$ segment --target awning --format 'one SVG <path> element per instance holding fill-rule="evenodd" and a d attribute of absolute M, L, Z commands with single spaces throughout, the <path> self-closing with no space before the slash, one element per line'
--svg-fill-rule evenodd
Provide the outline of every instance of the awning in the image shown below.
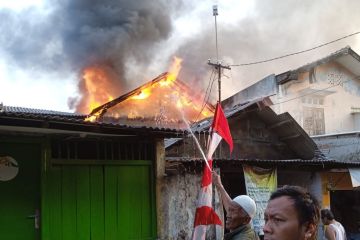
<path fill-rule="evenodd" d="M 360 185 L 360 168 L 349 168 L 350 177 L 351 177 L 352 186 L 355 187 L 359 187 Z"/>

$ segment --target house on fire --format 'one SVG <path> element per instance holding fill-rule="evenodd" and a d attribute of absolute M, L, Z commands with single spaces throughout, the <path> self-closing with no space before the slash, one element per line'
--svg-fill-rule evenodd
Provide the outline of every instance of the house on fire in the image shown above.
<path fill-rule="evenodd" d="M 160 191 L 156 191 L 156 180 L 160 174 L 158 168 L 163 165 L 164 138 L 177 136 L 178 132 L 172 129 L 155 127 L 138 127 L 116 124 L 85 121 L 86 116 L 60 112 L 12 107 L 0 105 L 0 225 L 0 239 L 49 239 L 53 240 L 90 239 L 100 240 L 125 239 L 156 239 L 158 235 L 157 230 L 157 207 L 156 200 Z"/>
<path fill-rule="evenodd" d="M 0 105 L 0 189 L 1 193 L 0 204 L 0 235 L 5 239 L 107 239 L 158 239 L 163 227 L 156 221 L 162 210 L 160 199 L 163 193 L 159 183 L 163 181 L 165 172 L 165 154 L 164 139 L 183 136 L 185 131 L 177 129 L 182 123 L 181 114 L 191 120 L 198 117 L 203 118 L 212 114 L 213 106 L 208 104 L 203 105 L 189 87 L 179 81 L 175 82 L 171 73 L 164 73 L 150 82 L 95 109 L 88 116 L 54 111 L 13 107 Z M 168 106 L 189 106 L 182 111 Z M 191 94 L 192 98 L 184 97 L 185 93 Z"/>
<path fill-rule="evenodd" d="M 173 128 L 182 129 L 186 127 L 184 120 L 191 122 L 211 116 L 214 111 L 214 106 L 202 100 L 202 95 L 195 91 L 185 83 L 176 78 L 174 74 L 170 72 L 165 72 L 154 79 L 123 95 L 96 108 L 89 114 L 88 119 L 92 121 L 98 121 L 110 123 L 117 123 L 144 126 L 165 126 Z"/>

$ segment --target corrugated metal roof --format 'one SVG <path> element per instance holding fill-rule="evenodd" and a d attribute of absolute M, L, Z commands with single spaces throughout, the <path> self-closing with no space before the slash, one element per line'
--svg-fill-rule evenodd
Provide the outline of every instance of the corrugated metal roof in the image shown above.
<path fill-rule="evenodd" d="M 289 166 L 289 164 L 304 165 L 314 165 L 324 167 L 360 167 L 360 162 L 345 162 L 334 160 L 326 160 L 326 161 L 319 159 L 306 160 L 300 159 L 287 159 L 283 160 L 273 159 L 213 159 L 215 165 L 220 163 L 225 164 L 245 164 L 264 165 L 268 165 L 277 166 L 284 165 Z M 165 161 L 172 162 L 178 162 L 199 163 L 203 164 L 204 160 L 200 158 L 172 157 L 167 157 Z"/>
<path fill-rule="evenodd" d="M 265 98 L 258 99 L 242 104 L 238 104 L 224 112 L 227 118 L 233 117 L 243 112 L 254 112 L 265 124 L 268 129 L 274 131 L 281 141 L 286 143 L 292 151 L 296 153 L 301 159 L 312 159 L 315 155 L 317 148 L 316 144 L 314 142 L 289 113 L 285 113 L 278 115 L 268 106 L 271 102 L 269 98 L 265 96 Z M 203 120 L 192 126 L 192 130 L 195 132 L 207 131 L 211 125 L 212 122 L 212 118 L 208 118 Z M 170 146 L 178 141 L 173 141 L 166 146 Z"/>
<path fill-rule="evenodd" d="M 319 136 L 312 137 L 317 144 L 320 150 L 329 158 L 344 162 L 351 162 L 360 163 L 360 132 L 349 132 L 347 133 L 331 134 Z"/>
<path fill-rule="evenodd" d="M 270 99 L 266 98 L 262 98 L 260 99 L 256 99 L 252 101 L 250 101 L 233 106 L 232 108 L 226 109 L 224 111 L 225 116 L 228 118 L 241 111 L 252 106 L 258 106 L 258 103 L 262 101 L 270 101 Z M 197 122 L 191 125 L 191 130 L 195 133 L 210 131 L 209 130 L 213 120 L 213 116 L 208 118 L 204 119 Z M 165 139 L 165 148 L 167 148 L 178 142 L 182 140 L 184 138 L 172 138 L 170 139 Z M 184 131 L 183 133 L 188 133 L 188 131 Z"/>
<path fill-rule="evenodd" d="M 330 137 L 334 137 L 346 135 L 351 135 L 360 136 L 360 131 L 349 131 L 351 132 L 347 132 L 331 133 L 319 135 L 312 135 L 311 138 L 316 139 L 318 139 Z"/>
<path fill-rule="evenodd" d="M 1 106 L 0 111 L 0 125 L 29 127 L 46 128 L 51 128 L 52 125 L 49 125 L 48 123 L 53 123 L 53 125 L 57 124 L 56 127 L 61 128 L 67 125 L 67 129 L 72 129 L 74 130 L 81 125 L 90 129 L 94 130 L 99 131 L 99 128 L 111 128 L 119 130 L 128 130 L 132 132 L 140 131 L 153 132 L 164 134 L 169 133 L 172 137 L 174 134 L 178 134 L 179 130 L 175 129 L 158 127 L 138 126 L 134 126 L 110 123 L 94 122 L 85 121 L 86 116 L 72 113 L 60 112 L 49 110 L 43 110 L 20 107 Z M 39 122 L 48 122 L 45 124 L 39 124 Z M 69 128 L 69 124 L 73 126 Z"/>
<path fill-rule="evenodd" d="M 246 109 L 249 110 L 253 108 L 258 108 L 258 107 L 272 104 L 270 98 L 266 97 L 260 97 L 262 98 L 255 99 L 251 101 L 246 101 L 248 102 L 238 104 L 230 108 L 226 109 L 224 109 L 224 113 L 226 117 L 226 118 L 230 118 L 233 116 Z M 199 132 L 204 131 L 209 129 L 212 123 L 213 117 L 211 117 L 202 120 L 196 123 L 192 124 L 191 128 L 193 132 Z"/>
<path fill-rule="evenodd" d="M 265 123 L 268 129 L 274 129 L 278 136 L 280 140 L 286 143 L 297 155 L 303 159 L 310 159 L 314 157 L 315 151 L 317 148 L 316 144 L 297 122 L 293 118 L 290 114 L 286 112 L 278 115 L 269 107 L 257 112 L 257 114 Z"/>
<path fill-rule="evenodd" d="M 14 113 L 20 113 L 35 114 L 50 115 L 67 117 L 74 118 L 84 118 L 87 116 L 81 114 L 66 112 L 58 111 L 41 109 L 27 108 L 23 107 L 11 106 L 6 106 L 2 104 L 0 104 L 0 114 L 1 112 Z"/>

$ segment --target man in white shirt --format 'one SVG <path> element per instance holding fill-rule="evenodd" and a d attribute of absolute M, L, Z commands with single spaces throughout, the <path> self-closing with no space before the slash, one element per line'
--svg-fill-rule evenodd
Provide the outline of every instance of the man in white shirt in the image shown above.
<path fill-rule="evenodd" d="M 334 216 L 330 209 L 322 209 L 321 212 L 321 218 L 323 223 L 326 227 L 325 228 L 325 236 L 327 240 L 346 240 L 346 235 L 345 230 L 341 223 L 340 223 L 334 219 Z"/>

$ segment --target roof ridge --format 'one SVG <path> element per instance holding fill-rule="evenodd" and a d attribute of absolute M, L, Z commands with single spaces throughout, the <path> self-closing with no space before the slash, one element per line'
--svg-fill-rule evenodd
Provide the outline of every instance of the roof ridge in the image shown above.
<path fill-rule="evenodd" d="M 325 63 L 333 59 L 341 56 L 342 55 L 350 54 L 352 56 L 357 59 L 360 59 L 360 57 L 357 57 L 352 54 L 359 56 L 354 50 L 353 51 L 349 45 L 346 45 L 346 46 L 331 53 L 327 55 L 326 56 L 311 62 L 305 64 L 297 68 L 283 72 L 279 74 L 275 74 L 277 78 L 285 74 L 289 74 L 289 72 L 295 72 L 306 71 L 307 69 L 312 67 L 312 65 L 317 65 L 320 63 Z"/>
<path fill-rule="evenodd" d="M 0 112 L 4 112 L 23 113 L 38 113 L 50 115 L 59 115 L 78 116 L 86 116 L 83 114 L 81 114 L 73 112 L 69 112 L 53 110 L 37 108 L 26 107 L 18 106 L 14 106 L 4 105 L 2 102 L 0 105 Z"/>

